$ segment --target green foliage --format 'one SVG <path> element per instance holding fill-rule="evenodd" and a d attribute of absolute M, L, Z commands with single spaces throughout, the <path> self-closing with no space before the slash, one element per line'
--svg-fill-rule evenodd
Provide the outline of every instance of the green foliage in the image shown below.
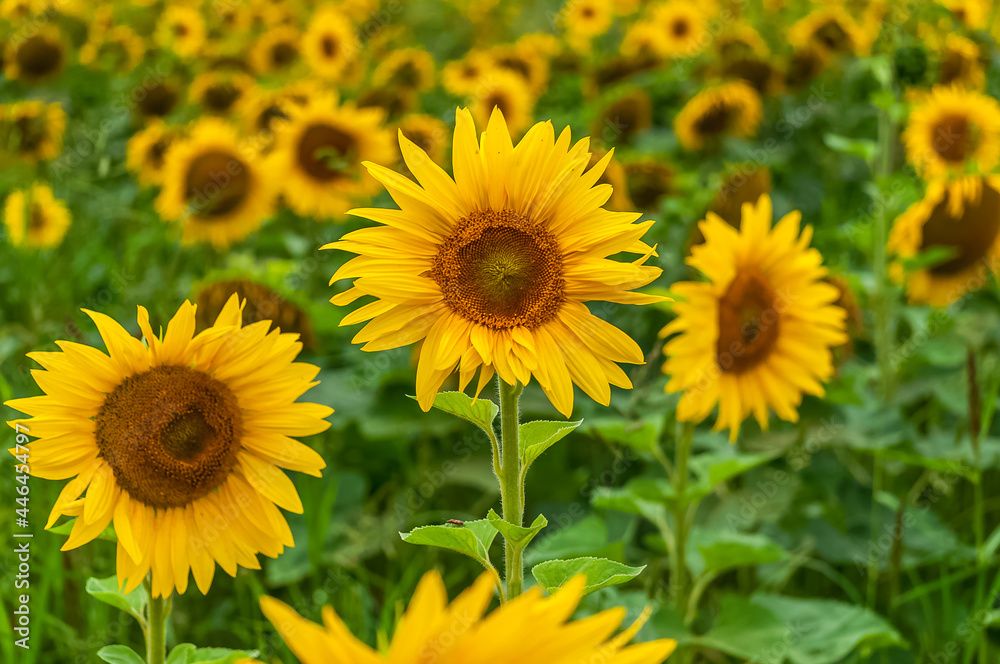
<path fill-rule="evenodd" d="M 610 586 L 626 583 L 639 575 L 646 567 L 631 567 L 618 562 L 601 558 L 584 557 L 565 560 L 552 560 L 535 565 L 531 571 L 537 582 L 551 594 L 578 575 L 586 575 L 585 595 Z"/>

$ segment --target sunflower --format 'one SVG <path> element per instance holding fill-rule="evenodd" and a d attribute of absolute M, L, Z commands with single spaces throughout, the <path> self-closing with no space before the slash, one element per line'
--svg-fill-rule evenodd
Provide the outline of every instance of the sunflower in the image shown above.
<path fill-rule="evenodd" d="M 686 150 L 697 150 L 725 135 L 748 137 L 756 133 L 762 117 L 762 102 L 756 90 L 743 81 L 733 81 L 704 89 L 686 103 L 674 120 L 674 129 L 681 144 Z"/>
<path fill-rule="evenodd" d="M 324 626 L 307 621 L 286 604 L 266 596 L 261 598 L 261 609 L 283 638 L 294 655 L 304 664 L 326 664 L 332 662 L 398 663 L 433 660 L 436 664 L 491 664 L 513 662 L 524 664 L 569 664 L 579 662 L 600 662 L 604 664 L 660 664 L 674 651 L 677 641 L 666 639 L 627 645 L 645 620 L 645 615 L 631 627 L 616 636 L 612 636 L 625 617 L 625 608 L 615 607 L 579 620 L 570 619 L 582 597 L 586 579 L 581 575 L 567 583 L 551 597 L 545 597 L 537 586 L 498 609 L 486 614 L 493 595 L 493 580 L 485 573 L 449 605 L 445 587 L 440 575 L 433 570 L 422 578 L 406 611 L 400 619 L 387 652 L 379 653 L 355 638 L 331 607 L 324 609 Z"/>
<path fill-rule="evenodd" d="M 810 45 L 816 46 L 829 54 L 845 54 L 866 55 L 877 34 L 877 30 L 867 30 L 858 24 L 845 10 L 837 6 L 827 6 L 818 8 L 791 26 L 788 32 L 788 41 L 794 48 L 803 48 Z"/>
<path fill-rule="evenodd" d="M 765 166 L 754 165 L 748 170 L 741 168 L 732 169 L 720 186 L 711 205 L 712 212 L 735 228 L 740 228 L 742 208 L 745 203 L 755 204 L 764 195 L 770 194 L 772 187 L 771 170 Z"/>
<path fill-rule="evenodd" d="M 189 99 L 194 103 L 198 104 L 208 113 L 214 115 L 225 115 L 240 105 L 252 91 L 256 84 L 252 77 L 241 72 L 207 71 L 194 78 L 188 91 Z"/>
<path fill-rule="evenodd" d="M 730 429 L 730 440 L 736 440 L 742 421 L 752 413 L 763 429 L 768 428 L 769 408 L 784 420 L 795 421 L 803 393 L 823 396 L 823 384 L 833 373 L 831 348 L 846 342 L 844 310 L 833 305 L 839 295 L 835 287 L 822 281 L 827 273 L 818 250 L 809 248 L 811 226 L 800 233 L 800 213 L 788 213 L 772 228 L 772 204 L 767 194 L 756 203 L 743 205 L 741 226 L 738 230 L 711 212 L 700 226 L 706 242 L 693 248 L 687 263 L 702 272 L 710 281 L 677 283 L 672 290 L 686 300 L 673 306 L 677 317 L 661 331 L 661 336 L 677 335 L 666 342 L 664 372 L 670 376 L 665 390 L 683 393 L 677 407 L 677 420 L 699 422 L 719 404 L 715 430 Z"/>
<path fill-rule="evenodd" d="M 591 40 L 607 33 L 614 20 L 614 10 L 605 0 L 567 0 L 559 15 L 566 32 L 567 42 L 578 51 L 589 51 Z"/>
<path fill-rule="evenodd" d="M 64 202 L 54 197 L 51 186 L 36 183 L 28 190 L 17 190 L 8 195 L 4 207 L 4 222 L 8 238 L 13 245 L 30 247 L 45 248 L 58 246 L 62 241 L 71 223 L 71 216 Z"/>
<path fill-rule="evenodd" d="M 975 91 L 952 87 L 934 89 L 911 114 L 903 137 L 908 159 L 922 175 L 929 178 L 954 172 L 968 171 L 989 172 L 1000 160 L 1000 104 L 995 100 Z"/>
<path fill-rule="evenodd" d="M 636 89 L 629 93 L 622 95 L 603 108 L 595 117 L 591 125 L 591 135 L 597 139 L 612 145 L 630 143 L 640 134 L 652 126 L 652 104 L 647 94 L 641 89 Z"/>
<path fill-rule="evenodd" d="M 711 39 L 711 34 L 707 25 L 707 18 L 702 10 L 697 4 L 680 0 L 670 0 L 656 6 L 652 9 L 650 21 L 660 29 L 662 39 L 659 43 L 659 53 L 662 57 L 677 58 L 692 58 L 702 52 Z"/>
<path fill-rule="evenodd" d="M 948 34 L 942 51 L 938 73 L 938 84 L 949 86 L 956 86 L 980 90 L 985 86 L 985 70 L 981 61 L 981 51 L 979 45 L 967 38 L 954 34 Z"/>
<path fill-rule="evenodd" d="M 58 103 L 45 104 L 39 101 L 26 101 L 12 104 L 8 106 L 0 106 L 0 150 L 11 153 L 21 159 L 31 163 L 53 159 L 59 155 L 62 149 L 66 123 L 66 114 Z"/>
<path fill-rule="evenodd" d="M 659 209 L 660 201 L 671 193 L 674 177 L 672 169 L 668 166 L 650 158 L 646 158 L 641 160 L 626 162 L 624 166 L 629 196 L 637 208 L 644 210 L 654 211 Z"/>
<path fill-rule="evenodd" d="M 105 31 L 93 35 L 81 48 L 79 56 L 80 63 L 99 70 L 109 70 L 124 73 L 134 70 L 142 61 L 146 52 L 145 42 L 129 26 L 114 26 Z"/>
<path fill-rule="evenodd" d="M 171 145 L 182 136 L 182 131 L 177 128 L 169 127 L 160 120 L 150 121 L 147 127 L 134 134 L 129 140 L 126 147 L 126 165 L 141 184 L 149 186 L 157 186 L 163 184 L 164 167 L 166 154 Z"/>
<path fill-rule="evenodd" d="M 817 77 L 826 69 L 831 56 L 826 50 L 814 44 L 808 44 L 794 50 L 790 56 L 785 67 L 784 83 L 789 87 L 795 89 L 803 87 Z"/>
<path fill-rule="evenodd" d="M 611 155 L 589 170 L 589 138 L 571 145 L 568 128 L 556 139 L 551 122 L 536 123 L 514 147 L 502 113 L 496 109 L 479 141 L 470 111 L 458 110 L 453 145 L 454 181 L 407 138 L 399 137 L 406 164 L 421 185 L 377 164 L 366 164 L 370 173 L 386 186 L 401 209 L 358 209 L 351 212 L 385 225 L 353 232 L 326 246 L 359 254 L 338 270 L 331 281 L 354 278 L 353 286 L 332 298 L 334 305 L 347 305 L 366 295 L 377 298 L 343 318 L 342 326 L 371 320 L 352 340 L 370 351 L 400 347 L 421 341 L 415 384 L 419 406 L 428 411 L 441 384 L 458 368 L 463 388 L 481 368 L 477 394 L 496 372 L 507 384 L 528 383 L 533 375 L 556 408 L 567 417 L 572 411 L 574 382 L 599 403 L 609 404 L 611 384 L 627 388 L 632 384 L 616 362 L 643 364 L 643 352 L 626 334 L 587 311 L 586 300 L 642 305 L 663 300 L 659 297 L 632 292 L 656 279 L 662 270 L 642 263 L 656 252 L 639 239 L 654 222 L 633 223 L 639 214 L 606 211 L 601 207 L 613 193 L 609 185 L 595 186 Z M 604 258 L 623 251 L 641 256 L 635 262 L 620 263 Z"/>
<path fill-rule="evenodd" d="M 939 0 L 943 5 L 950 11 L 955 19 L 966 27 L 973 30 L 980 30 L 985 28 L 989 21 L 992 4 L 991 0 Z"/>
<path fill-rule="evenodd" d="M 536 97 L 544 92 L 548 84 L 550 72 L 548 59 L 531 45 L 520 42 L 515 44 L 496 46 L 486 52 L 494 67 L 511 72 L 522 78 L 532 93 Z"/>
<path fill-rule="evenodd" d="M 354 26 L 349 18 L 343 14 L 337 6 L 328 4 L 319 7 L 314 13 L 302 39 L 302 55 L 315 76 L 328 80 L 338 80 L 348 66 L 358 55 L 359 45 Z"/>
<path fill-rule="evenodd" d="M 92 540 L 112 523 L 117 537 L 117 576 L 126 593 L 137 587 L 150 572 L 154 598 L 186 592 L 190 570 L 201 593 L 208 592 L 217 564 L 233 577 L 238 566 L 259 570 L 258 552 L 274 558 L 294 542 L 280 508 L 301 514 L 302 506 L 292 482 L 278 467 L 318 476 L 325 464 L 318 453 L 289 437 L 311 435 L 328 429 L 329 407 L 295 400 L 313 385 L 319 367 L 293 361 L 301 348 L 297 335 L 268 332 L 270 321 L 240 327 L 242 303 L 233 295 L 211 328 L 195 335 L 195 306 L 184 302 L 160 338 L 153 334 L 146 308 L 138 306 L 138 321 L 145 345 L 107 315 L 83 310 L 94 320 L 109 353 L 65 340 L 57 342 L 62 351 L 28 354 L 47 370 L 32 372 L 46 395 L 5 402 L 9 406 L 34 417 L 10 422 L 24 426 L 37 440 L 29 444 L 32 476 L 56 480 L 71 479 L 57 499 L 46 527 L 51 527 L 61 515 L 77 517 L 63 550 L 72 550 Z"/>
<path fill-rule="evenodd" d="M 280 74 L 284 73 L 300 60 L 301 34 L 295 27 L 286 25 L 271 28 L 257 40 L 250 52 L 250 60 L 253 68 L 260 74 Z"/>
<path fill-rule="evenodd" d="M 535 32 L 522 35 L 515 43 L 515 48 L 534 52 L 538 57 L 547 58 L 551 58 L 557 56 L 562 50 L 562 42 L 554 35 L 543 32 Z"/>
<path fill-rule="evenodd" d="M 31 35 L 23 39 L 7 41 L 7 51 L 4 58 L 5 74 L 8 79 L 19 79 L 31 84 L 37 83 L 54 76 L 61 72 L 65 66 L 66 52 L 59 30 L 53 24 L 47 24 L 39 30 L 32 30 Z"/>
<path fill-rule="evenodd" d="M 176 81 L 162 79 L 154 82 L 148 86 L 143 86 L 135 96 L 136 109 L 144 118 L 163 118 L 170 114 L 175 108 L 180 97 L 179 87 Z"/>
<path fill-rule="evenodd" d="M 279 129 L 274 150 L 270 157 L 270 171 L 280 175 L 285 201 L 299 215 L 329 218 L 341 216 L 351 207 L 353 199 L 377 192 L 378 183 L 362 171 L 361 162 L 367 160 L 383 163 L 393 162 L 392 136 L 383 126 L 384 114 L 378 109 L 359 109 L 351 103 L 340 104 L 332 93 L 309 101 L 305 107 L 293 111 L 290 120 Z"/>
<path fill-rule="evenodd" d="M 597 182 L 598 185 L 607 184 L 612 187 L 612 194 L 606 205 L 608 209 L 621 212 L 633 210 L 635 207 L 630 199 L 625 170 L 620 162 L 612 156 L 606 163 L 606 167 L 604 172 Z M 596 149 L 592 153 L 586 170 L 588 170 L 602 162 L 608 153 L 602 150 Z"/>
<path fill-rule="evenodd" d="M 242 149 L 234 129 L 218 119 L 204 118 L 192 126 L 187 137 L 174 143 L 166 154 L 163 177 L 163 187 L 156 201 L 157 212 L 165 219 L 182 222 L 184 242 L 207 241 L 217 246 L 225 246 L 248 235 L 257 229 L 272 213 L 274 199 L 273 178 L 267 177 L 256 160 Z"/>
<path fill-rule="evenodd" d="M 486 125 L 495 108 L 500 110 L 504 115 L 508 129 L 515 135 L 520 135 L 534 121 L 534 112 L 535 98 L 523 78 L 510 71 L 497 69 L 492 71 L 490 75 L 482 81 L 481 86 L 471 100 L 470 108 L 476 123 L 481 126 Z"/>
<path fill-rule="evenodd" d="M 198 56 L 205 43 L 206 37 L 206 29 L 204 21 L 200 13 L 196 8 L 181 4 L 168 4 L 161 15 L 157 23 L 154 36 L 156 42 L 160 47 L 171 51 L 181 58 L 188 59 Z"/>
<path fill-rule="evenodd" d="M 780 82 L 777 69 L 772 65 L 770 52 L 766 44 L 753 27 L 741 23 L 733 27 L 717 40 L 716 47 L 719 54 L 718 72 L 721 78 L 740 79 L 748 83 L 760 94 L 778 93 Z"/>
<path fill-rule="evenodd" d="M 399 131 L 426 153 L 437 164 L 443 163 L 447 146 L 449 141 L 449 129 L 443 121 L 435 117 L 423 114 L 411 114 L 403 117 L 398 124 Z"/>
<path fill-rule="evenodd" d="M 900 261 L 892 266 L 892 275 L 899 282 L 905 281 L 907 293 L 912 302 L 943 306 L 950 304 L 968 292 L 980 289 L 988 275 L 997 273 L 1000 260 L 1000 176 L 978 177 L 969 176 L 950 182 L 936 180 L 930 184 L 924 198 L 907 209 L 894 223 L 887 245 L 890 251 L 902 260 L 911 259 L 932 249 L 943 248 L 951 253 L 935 264 L 907 272 Z"/>
<path fill-rule="evenodd" d="M 394 51 L 378 64 L 372 76 L 373 85 L 377 87 L 390 87 L 416 91 L 424 91 L 432 87 L 434 83 L 434 60 L 428 52 L 419 48 L 406 48 Z"/>
<path fill-rule="evenodd" d="M 630 60 L 649 61 L 657 61 L 669 55 L 668 41 L 659 25 L 651 21 L 637 21 L 628 27 L 621 42 L 620 49 L 621 54 Z"/>
<path fill-rule="evenodd" d="M 207 284 L 200 289 L 196 297 L 196 331 L 208 329 L 222 312 L 233 294 L 246 301 L 241 318 L 244 327 L 263 320 L 269 321 L 271 331 L 277 330 L 298 335 L 305 349 L 316 347 L 310 319 L 306 312 L 284 295 L 264 285 L 248 279 L 243 278 L 218 281 Z"/>
<path fill-rule="evenodd" d="M 493 66 L 491 59 L 485 53 L 478 51 L 471 51 L 461 60 L 450 62 L 442 68 L 442 84 L 449 93 L 455 96 L 462 96 L 473 94 L 481 84 L 482 79 L 486 76 Z"/>
<path fill-rule="evenodd" d="M 417 107 L 417 94 L 414 90 L 399 88 L 373 88 L 368 90 L 359 97 L 356 103 L 359 109 L 377 109 L 381 111 L 387 120 L 399 118 Z"/>

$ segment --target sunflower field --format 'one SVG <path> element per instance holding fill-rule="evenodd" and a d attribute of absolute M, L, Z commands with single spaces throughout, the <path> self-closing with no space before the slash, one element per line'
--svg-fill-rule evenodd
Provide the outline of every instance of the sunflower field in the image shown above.
<path fill-rule="evenodd" d="M 1000 68 L 1000 1 L 976 0 L 0 0 L 0 386 L 7 462 L 0 464 L 0 662 L 7 664 L 1000 664 Z"/>

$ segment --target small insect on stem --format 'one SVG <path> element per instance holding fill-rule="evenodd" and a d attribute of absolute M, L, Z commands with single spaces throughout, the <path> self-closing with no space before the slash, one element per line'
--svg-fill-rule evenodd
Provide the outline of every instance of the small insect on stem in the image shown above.
<path fill-rule="evenodd" d="M 453 526 L 464 526 L 464 522 L 460 520 L 454 519 L 448 519 L 446 523 L 446 525 Z"/>

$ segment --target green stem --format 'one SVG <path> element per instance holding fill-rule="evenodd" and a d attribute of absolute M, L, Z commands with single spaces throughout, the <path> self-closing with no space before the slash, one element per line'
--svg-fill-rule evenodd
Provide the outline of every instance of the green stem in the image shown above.
<path fill-rule="evenodd" d="M 501 424 L 501 452 L 502 460 L 498 479 L 500 483 L 503 516 L 504 520 L 518 527 L 522 526 L 524 506 L 524 487 L 520 464 L 519 435 L 519 397 L 523 388 L 521 385 L 510 385 L 498 377 Z M 523 569 L 522 550 L 505 540 L 505 570 L 508 601 L 521 594 L 523 585 Z"/>
<path fill-rule="evenodd" d="M 687 611 L 688 598 L 686 566 L 686 547 L 688 531 L 687 516 L 688 507 L 686 497 L 688 474 L 688 463 L 693 437 L 694 427 L 693 423 L 684 423 L 682 433 L 675 446 L 674 483 L 676 497 L 673 508 L 674 526 L 674 544 L 671 560 L 671 582 L 675 605 L 679 616 L 684 617 Z"/>
<path fill-rule="evenodd" d="M 146 634 L 146 651 L 148 664 L 163 664 L 166 656 L 166 626 L 170 611 L 171 598 L 156 598 L 152 596 L 151 586 L 148 580 L 144 583 L 150 596 L 148 610 L 148 630 Z"/>

